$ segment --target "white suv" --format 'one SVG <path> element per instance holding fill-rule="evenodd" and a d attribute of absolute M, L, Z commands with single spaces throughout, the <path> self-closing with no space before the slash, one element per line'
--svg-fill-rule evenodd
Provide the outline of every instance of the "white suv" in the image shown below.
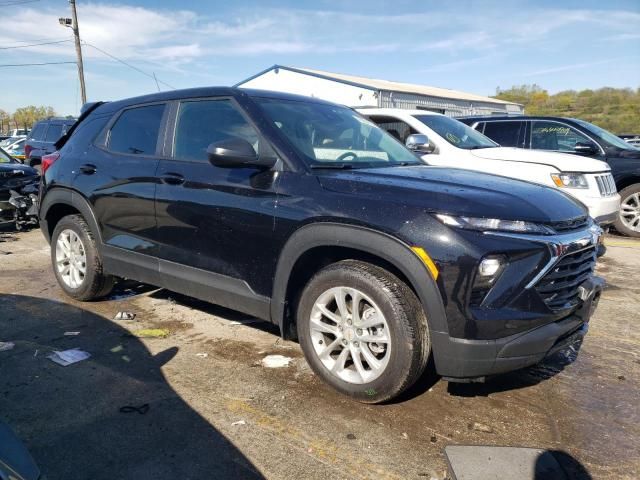
<path fill-rule="evenodd" d="M 483 134 L 454 119 L 441 114 L 422 110 L 409 110 L 385 108 L 364 108 L 357 111 L 384 129 L 417 153 L 421 154 L 424 161 L 431 165 L 450 166 L 506 176 L 555 187 L 576 198 L 588 207 L 590 215 L 601 225 L 611 224 L 616 218 L 620 207 L 620 199 L 608 164 L 602 161 L 560 153 L 524 150 L 515 148 L 501 147 Z"/>

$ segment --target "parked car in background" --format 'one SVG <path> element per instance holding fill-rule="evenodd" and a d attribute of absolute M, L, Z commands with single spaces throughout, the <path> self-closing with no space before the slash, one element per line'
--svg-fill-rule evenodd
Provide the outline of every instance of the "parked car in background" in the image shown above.
<path fill-rule="evenodd" d="M 17 128 L 9 131 L 9 136 L 28 136 L 31 130 L 29 129 L 21 128 Z"/>
<path fill-rule="evenodd" d="M 389 400 L 416 382 L 432 355 L 437 372 L 452 381 L 466 381 L 527 366 L 582 339 L 604 283 L 593 274 L 601 229 L 593 223 L 584 205 L 554 188 L 473 171 L 428 166 L 384 131 L 351 109 L 320 100 L 281 93 L 232 88 L 200 88 L 170 91 L 90 107 L 57 146 L 59 151 L 42 158 L 41 229 L 51 248 L 52 268 L 62 290 L 74 299 L 86 301 L 107 296 L 117 276 L 131 278 L 213 302 L 275 323 L 286 338 L 298 337 L 307 360 L 318 376 L 341 392 L 369 404 Z"/>
<path fill-rule="evenodd" d="M 8 137 L 2 141 L 0 143 L 0 148 L 2 148 L 6 150 L 8 148 L 15 143 L 26 138 L 27 137 L 23 135 L 19 135 L 17 136 L 12 136 Z"/>
<path fill-rule="evenodd" d="M 528 116 L 516 117 L 470 117 L 459 119 L 499 143 L 513 147 L 569 153 L 584 159 L 595 159 L 607 162 L 610 166 L 617 189 L 621 197 L 621 205 L 619 214 L 614 224 L 617 231 L 632 237 L 640 237 L 640 150 L 613 134 L 588 122 L 577 119 L 557 117 Z M 606 184 L 599 182 L 598 186 L 604 190 L 608 188 Z"/>
<path fill-rule="evenodd" d="M 635 147 L 640 147 L 640 134 L 623 134 L 618 136 L 621 138 L 631 145 Z"/>
<path fill-rule="evenodd" d="M 544 152 L 529 152 L 519 149 L 502 147 L 495 142 L 461 122 L 441 114 L 422 110 L 411 110 L 384 108 L 364 108 L 357 110 L 420 155 L 427 164 L 470 169 L 525 180 L 556 188 L 578 199 L 588 207 L 590 215 L 601 225 L 608 225 L 616 220 L 619 210 L 620 198 L 616 191 L 609 165 L 601 161 L 589 159 L 579 159 L 573 156 L 553 154 Z M 416 142 L 416 134 L 422 139 Z M 599 188 L 601 184 L 607 188 Z"/>
<path fill-rule="evenodd" d="M 71 127 L 75 123 L 76 119 L 72 118 L 49 118 L 38 122 L 34 125 L 27 139 L 25 146 L 25 163 L 33 167 L 40 165 L 43 156 L 55 151 L 54 143 L 64 135 Z"/>
<path fill-rule="evenodd" d="M 5 148 L 5 151 L 15 158 L 23 162 L 25 158 L 24 150 L 26 138 L 22 138 Z"/>
<path fill-rule="evenodd" d="M 0 148 L 0 225 L 8 223 L 15 223 L 15 207 L 10 203 L 11 195 L 11 191 L 21 192 L 23 188 L 37 186 L 39 182 L 39 176 L 37 171 L 29 166 L 23 165 L 10 156 L 9 154 Z"/>

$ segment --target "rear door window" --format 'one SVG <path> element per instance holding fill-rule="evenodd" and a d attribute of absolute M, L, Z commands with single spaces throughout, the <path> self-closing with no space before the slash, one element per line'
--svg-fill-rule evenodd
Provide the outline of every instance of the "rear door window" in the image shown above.
<path fill-rule="evenodd" d="M 546 121 L 533 121 L 531 131 L 531 148 L 545 150 L 569 152 L 573 152 L 577 143 L 592 143 L 587 137 L 573 128 L 563 123 Z"/>
<path fill-rule="evenodd" d="M 43 140 L 47 124 L 43 123 L 38 123 L 40 124 L 36 124 L 31 133 L 29 139 L 32 140 L 39 141 Z"/>
<path fill-rule="evenodd" d="M 524 137 L 525 122 L 521 121 L 496 121 L 494 122 L 486 122 L 483 133 L 501 146 L 510 147 L 522 147 L 522 140 Z"/>
<path fill-rule="evenodd" d="M 109 133 L 108 148 L 113 152 L 137 155 L 153 155 L 156 153 L 160 128 L 165 108 L 165 104 L 155 104 L 146 106 L 131 108 L 124 111 L 112 126 Z"/>
<path fill-rule="evenodd" d="M 62 124 L 50 124 L 47 130 L 44 141 L 53 143 L 57 141 L 62 135 L 62 128 L 63 128 Z"/>

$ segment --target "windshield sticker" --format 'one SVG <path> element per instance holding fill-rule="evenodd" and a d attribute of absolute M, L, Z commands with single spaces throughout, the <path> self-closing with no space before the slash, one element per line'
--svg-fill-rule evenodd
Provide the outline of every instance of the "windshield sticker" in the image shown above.
<path fill-rule="evenodd" d="M 447 132 L 445 136 L 448 141 L 453 144 L 459 144 L 461 141 L 461 139 L 452 133 L 451 132 Z"/>
<path fill-rule="evenodd" d="M 555 133 L 561 135 L 567 135 L 570 133 L 570 129 L 567 127 L 557 126 L 553 126 L 555 127 L 538 127 L 533 130 L 534 134 L 538 134 Z"/>

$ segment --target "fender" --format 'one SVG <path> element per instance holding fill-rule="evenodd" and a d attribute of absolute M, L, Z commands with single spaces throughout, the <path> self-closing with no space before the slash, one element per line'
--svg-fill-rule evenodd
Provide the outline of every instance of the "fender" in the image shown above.
<path fill-rule="evenodd" d="M 73 190 L 63 187 L 54 187 L 45 194 L 41 204 L 39 212 L 40 224 L 41 229 L 48 243 L 50 243 L 50 239 L 48 223 L 46 219 L 49 209 L 55 205 L 64 204 L 73 207 L 81 213 L 98 242 L 97 243 L 100 249 L 102 246 L 102 235 L 94 214 L 88 201 L 79 193 Z"/>
<path fill-rule="evenodd" d="M 307 251 L 316 247 L 332 246 L 353 248 L 379 257 L 392 264 L 404 274 L 418 294 L 428 320 L 430 331 L 448 332 L 446 317 L 441 295 L 436 284 L 425 266 L 408 245 L 393 236 L 365 227 L 335 223 L 324 222 L 306 225 L 292 234 L 281 252 L 276 269 L 271 306 L 271 320 L 280 327 L 281 333 L 285 332 L 285 320 L 286 296 L 290 275 L 298 259 Z"/>

